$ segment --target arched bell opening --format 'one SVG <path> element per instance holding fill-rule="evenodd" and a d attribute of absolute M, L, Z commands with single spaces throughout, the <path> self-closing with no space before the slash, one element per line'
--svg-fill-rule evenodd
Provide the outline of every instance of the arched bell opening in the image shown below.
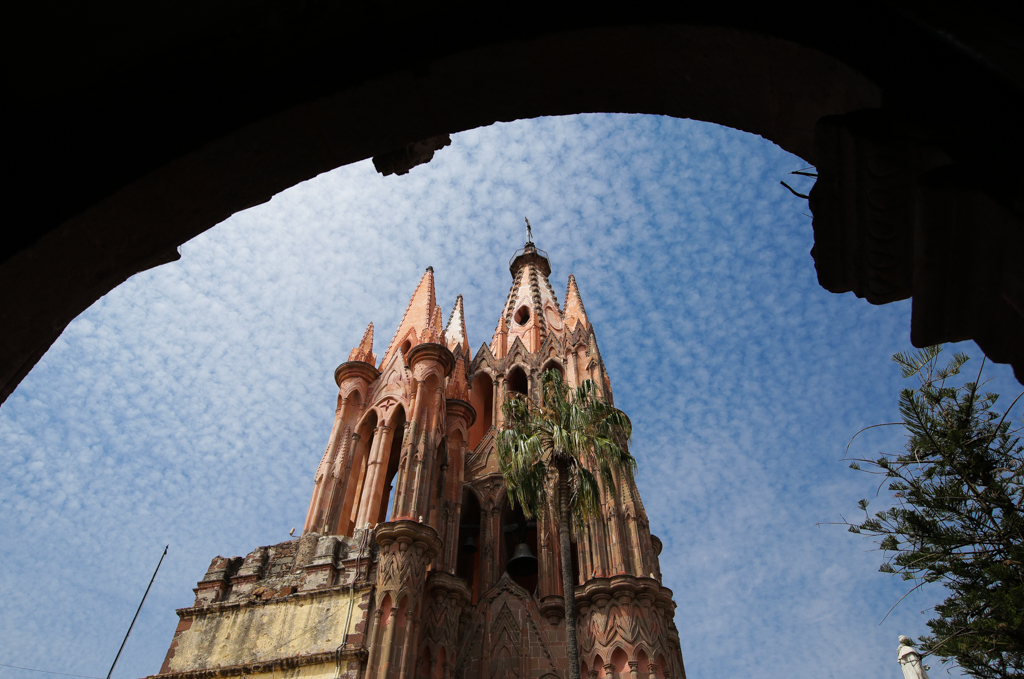
<path fill-rule="evenodd" d="M 400 404 L 391 420 L 390 443 L 386 465 L 385 479 L 381 496 L 380 506 L 377 514 L 379 523 L 386 521 L 389 513 L 389 507 L 393 521 L 394 517 L 395 476 L 398 470 L 405 430 L 406 421 L 404 408 Z"/>
<path fill-rule="evenodd" d="M 493 419 L 493 381 L 487 372 L 482 372 L 473 379 L 471 388 L 470 401 L 477 414 L 477 418 L 469 429 L 468 444 L 470 450 L 474 449 L 492 425 Z"/>
<path fill-rule="evenodd" d="M 351 536 L 356 528 L 364 527 L 355 525 L 368 469 L 368 458 L 375 441 L 378 419 L 376 410 L 371 410 L 357 427 L 355 433 L 358 438 L 354 437 L 353 444 L 354 449 L 352 463 L 347 468 L 349 475 L 344 481 L 345 494 L 340 504 L 339 516 L 335 519 L 338 523 L 337 534 Z"/>
<path fill-rule="evenodd" d="M 527 397 L 529 394 L 529 380 L 523 368 L 517 366 L 509 372 L 506 381 L 508 394 L 517 393 Z"/>
<path fill-rule="evenodd" d="M 553 359 L 545 363 L 541 372 L 541 394 L 543 397 L 543 375 L 550 370 L 551 371 L 555 371 L 563 382 L 565 382 L 565 372 L 559 360 Z"/>
<path fill-rule="evenodd" d="M 538 581 L 539 563 L 537 544 L 537 525 L 535 520 L 526 518 L 521 506 L 514 507 L 506 496 L 501 513 L 500 562 L 504 569 L 515 582 L 532 594 L 536 591 Z"/>
<path fill-rule="evenodd" d="M 565 372 L 560 360 L 553 359 L 545 363 L 541 373 L 551 370 L 555 370 L 564 381 L 565 377 Z"/>
<path fill-rule="evenodd" d="M 443 529 L 442 511 L 448 474 L 450 468 L 449 459 L 448 443 L 446 439 L 442 439 L 438 444 L 433 465 L 433 482 L 430 497 L 427 520 L 428 524 L 433 527 L 441 534 Z M 458 431 L 450 435 L 457 440 L 452 443 L 460 446 L 461 435 Z"/>
<path fill-rule="evenodd" d="M 481 525 L 482 514 L 480 505 L 476 496 L 469 488 L 465 488 L 463 492 L 460 524 L 457 536 L 456 575 L 464 580 L 472 591 L 472 598 L 474 605 L 479 598 L 480 580 L 479 556 L 481 533 Z"/>

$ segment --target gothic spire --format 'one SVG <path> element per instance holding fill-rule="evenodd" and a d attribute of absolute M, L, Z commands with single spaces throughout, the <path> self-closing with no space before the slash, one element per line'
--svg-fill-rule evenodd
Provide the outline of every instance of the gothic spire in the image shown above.
<path fill-rule="evenodd" d="M 445 330 L 445 344 L 453 352 L 456 346 L 462 347 L 462 353 L 468 363 L 470 359 L 470 350 L 467 333 L 464 315 L 464 305 L 463 296 L 459 294 Z"/>
<path fill-rule="evenodd" d="M 561 316 L 557 300 L 548 278 L 551 272 L 547 253 L 538 249 L 532 240 L 528 240 L 522 249 L 516 252 L 510 264 L 513 281 L 502 315 L 508 330 L 507 346 L 511 346 L 517 337 L 521 339 L 530 352 L 538 351 L 544 338 L 550 332 L 561 331 Z M 499 344 L 500 327 L 492 338 L 492 346 Z"/>
<path fill-rule="evenodd" d="M 436 304 L 433 266 L 427 268 L 409 302 L 402 319 L 385 353 L 380 366 L 381 370 L 390 361 L 395 351 L 399 350 L 408 341 L 408 346 L 404 347 L 403 352 L 423 341 L 423 336 L 432 332 L 431 323 L 433 323 Z"/>
<path fill-rule="evenodd" d="M 574 331 L 578 324 L 582 323 L 584 331 L 589 329 L 589 323 L 574 275 L 570 274 L 568 284 L 565 301 L 565 306 L 563 316 L 566 330 L 570 332 Z"/>
<path fill-rule="evenodd" d="M 372 352 L 374 327 L 372 322 L 370 322 L 358 346 L 351 351 L 348 360 L 351 361 L 360 361 L 374 365 L 376 362 L 376 355 Z"/>

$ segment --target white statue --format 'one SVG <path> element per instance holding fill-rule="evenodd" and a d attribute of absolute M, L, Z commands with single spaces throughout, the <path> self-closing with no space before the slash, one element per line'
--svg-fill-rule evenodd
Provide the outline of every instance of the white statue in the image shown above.
<path fill-rule="evenodd" d="M 911 641 L 905 634 L 899 637 L 900 644 L 898 648 L 898 660 L 903 671 L 904 679 L 929 679 L 926 670 L 930 669 L 924 665 L 920 655 L 911 645 Z"/>

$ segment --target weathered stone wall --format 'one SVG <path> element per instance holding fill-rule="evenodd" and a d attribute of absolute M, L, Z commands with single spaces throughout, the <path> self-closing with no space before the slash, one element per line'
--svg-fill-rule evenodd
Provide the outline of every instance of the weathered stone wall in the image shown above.
<path fill-rule="evenodd" d="M 188 609 L 183 609 L 175 646 L 162 672 L 184 672 L 271 662 L 278 659 L 323 654 L 331 655 L 365 619 L 368 589 L 351 592 L 349 587 L 340 586 L 312 592 L 295 594 L 266 601 L 258 599 L 249 602 Z"/>
<path fill-rule="evenodd" d="M 195 605 L 177 611 L 180 621 L 159 674 L 196 677 L 287 672 L 286 676 L 312 678 L 328 674 L 335 679 L 351 670 L 358 675 L 372 593 L 371 576 L 375 575 L 374 543 L 363 530 L 352 538 L 311 534 L 276 545 L 258 548 L 245 557 L 214 558 L 205 577 L 197 584 Z"/>

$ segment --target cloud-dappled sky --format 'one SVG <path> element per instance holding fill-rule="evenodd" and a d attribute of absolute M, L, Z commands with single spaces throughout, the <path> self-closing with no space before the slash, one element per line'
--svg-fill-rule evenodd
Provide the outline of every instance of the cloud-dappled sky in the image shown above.
<path fill-rule="evenodd" d="M 811 257 L 812 232 L 806 204 L 778 184 L 805 163 L 759 137 L 710 124 L 652 116 L 584 115 L 500 124 L 460 134 L 429 163 L 402 177 L 380 177 L 368 160 L 321 175 L 233 217 L 181 247 L 182 260 L 135 276 L 95 304 L 72 323 L 0 410 L 0 521 L 4 536 L 0 561 L 0 663 L 98 677 L 105 676 L 165 543 L 171 548 L 113 677 L 123 679 L 156 673 L 176 627 L 175 608 L 192 604 L 192 590 L 214 555 L 237 555 L 287 539 L 289 528 L 302 526 L 315 471 L 330 433 L 336 396 L 333 373 L 373 320 L 378 356 L 383 352 L 425 267 L 432 264 L 445 317 L 461 292 L 473 351 L 491 338 L 511 282 L 507 261 L 524 240 L 523 216 L 530 218 L 538 246 L 550 253 L 553 285 L 563 303 L 567 276 L 574 273 L 611 377 L 617 405 L 632 417 L 640 487 L 653 530 L 663 541 L 662 570 L 677 603 L 676 620 L 689 677 L 901 677 L 895 658 L 897 634 L 920 635 L 941 588 L 915 593 L 878 624 L 906 589 L 900 580 L 876 572 L 881 559 L 869 540 L 824 523 L 855 517 L 857 499 L 876 496 L 874 478 L 850 471 L 841 459 L 850 436 L 866 425 L 894 420 L 900 379 L 889 355 L 909 348 L 910 302 L 874 307 L 850 294 L 834 296 L 818 286 Z M 900 434 L 892 427 L 862 434 L 851 449 L 862 456 L 900 447 Z M 991 389 L 1014 396 L 1020 389 L 1005 366 L 990 366 Z M 0 667 L 0 679 L 38 679 L 44 675 Z M 967 367 L 977 369 L 982 354 L 967 342 L 957 347 L 975 357 Z"/>

